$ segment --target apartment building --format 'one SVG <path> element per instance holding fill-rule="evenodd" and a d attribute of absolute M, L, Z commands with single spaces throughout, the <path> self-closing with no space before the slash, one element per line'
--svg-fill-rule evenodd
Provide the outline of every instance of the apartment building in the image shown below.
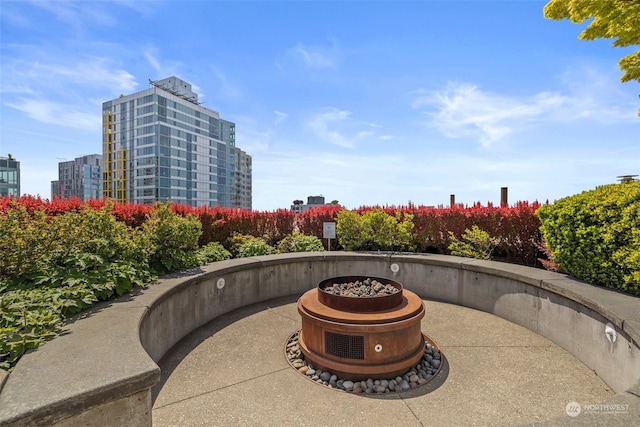
<path fill-rule="evenodd" d="M 103 195 L 121 202 L 150 203 L 167 200 L 191 206 L 217 206 L 251 209 L 251 157 L 235 146 L 236 124 L 221 118 L 218 112 L 202 106 L 190 84 L 174 76 L 156 81 L 149 80 L 150 88 L 103 103 L 103 151 L 102 155 Z"/>
<path fill-rule="evenodd" d="M 51 197 L 67 198 L 76 197 L 84 201 L 91 199 L 98 199 L 102 198 L 102 157 L 99 153 L 76 158 L 70 161 L 58 162 L 58 181 L 51 181 Z"/>
<path fill-rule="evenodd" d="M 20 162 L 18 161 L 9 154 L 8 157 L 0 157 L 0 196 L 13 196 L 20 197 Z"/>

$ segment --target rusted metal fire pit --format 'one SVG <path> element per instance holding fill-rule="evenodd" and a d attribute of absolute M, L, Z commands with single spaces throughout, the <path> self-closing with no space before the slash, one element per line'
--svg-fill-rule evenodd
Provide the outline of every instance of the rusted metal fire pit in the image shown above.
<path fill-rule="evenodd" d="M 333 373 L 344 379 L 361 380 L 371 378 L 390 379 L 405 372 L 420 362 L 425 350 L 425 336 L 421 333 L 420 325 L 425 313 L 424 303 L 416 294 L 403 288 L 401 284 L 389 279 L 366 276 L 348 276 L 327 279 L 321 282 L 318 287 L 307 292 L 298 300 L 298 311 L 302 318 L 302 328 L 299 334 L 300 349 L 307 360 L 315 366 Z M 366 297 L 336 295 L 325 290 L 336 284 L 368 280 L 376 281 L 395 288 L 394 294 Z"/>

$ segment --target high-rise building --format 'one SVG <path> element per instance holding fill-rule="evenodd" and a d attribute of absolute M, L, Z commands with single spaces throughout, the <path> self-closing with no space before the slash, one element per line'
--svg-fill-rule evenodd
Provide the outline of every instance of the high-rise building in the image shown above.
<path fill-rule="evenodd" d="M 235 146 L 235 124 L 220 118 L 219 113 L 204 107 L 198 101 L 198 95 L 192 91 L 190 84 L 176 77 L 170 77 L 159 81 L 151 81 L 148 89 L 103 103 L 103 195 L 122 202 L 152 203 L 169 199 L 176 203 L 194 206 L 218 206 L 251 209 L 251 157 Z"/>
<path fill-rule="evenodd" d="M 235 201 L 236 205 L 247 209 L 252 209 L 252 157 L 245 152 L 236 148 L 236 175 L 235 180 L 237 184 L 235 187 Z"/>
<path fill-rule="evenodd" d="M 9 154 L 8 157 L 0 157 L 0 196 L 13 196 L 20 197 L 20 162 L 15 159 Z"/>
<path fill-rule="evenodd" d="M 102 198 L 102 176 L 101 172 L 102 156 L 98 154 L 93 154 L 79 157 L 71 161 L 58 162 L 58 181 L 51 181 L 51 197 L 65 198 L 76 197 L 84 201 L 91 199 L 98 199 Z"/>

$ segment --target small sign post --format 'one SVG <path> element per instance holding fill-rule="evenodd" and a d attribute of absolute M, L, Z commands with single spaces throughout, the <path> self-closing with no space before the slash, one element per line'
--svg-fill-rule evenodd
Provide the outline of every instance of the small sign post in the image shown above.
<path fill-rule="evenodd" d="M 331 239 L 335 239 L 336 237 L 336 223 L 334 222 L 323 222 L 323 238 L 329 239 L 328 240 L 328 247 L 327 245 L 329 252 L 331 249 Z"/>

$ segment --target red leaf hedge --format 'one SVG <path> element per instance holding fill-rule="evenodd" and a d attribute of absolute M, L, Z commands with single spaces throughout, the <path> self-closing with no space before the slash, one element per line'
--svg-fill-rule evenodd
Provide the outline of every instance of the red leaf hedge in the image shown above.
<path fill-rule="evenodd" d="M 494 253 L 495 258 L 503 261 L 539 267 L 538 258 L 545 256 L 535 244 L 540 242 L 540 221 L 535 212 L 540 203 L 518 202 L 512 207 L 475 204 L 471 206 L 437 207 L 418 206 L 411 204 L 404 206 L 374 206 L 355 209 L 358 213 L 373 209 L 381 209 L 390 214 L 397 212 L 413 215 L 413 241 L 416 251 L 421 252 L 448 254 L 449 230 L 458 238 L 474 224 L 500 241 Z M 323 222 L 335 222 L 337 213 L 343 208 L 338 205 L 326 205 L 297 214 L 287 209 L 279 209 L 271 212 L 242 210 L 233 208 L 213 207 L 192 207 L 184 205 L 171 204 L 172 211 L 181 215 L 191 214 L 199 218 L 202 225 L 201 245 L 211 242 L 227 243 L 228 239 L 235 233 L 265 238 L 269 244 L 273 245 L 294 231 L 315 236 L 323 240 Z M 4 212 L 16 202 L 24 206 L 31 212 L 41 208 L 49 215 L 59 215 L 69 211 L 80 211 L 85 205 L 97 210 L 105 205 L 106 200 L 92 200 L 83 202 L 76 198 L 51 200 L 30 196 L 24 196 L 19 198 L 5 197 L 0 199 L 0 212 Z M 135 227 L 142 224 L 154 206 L 150 205 L 108 202 L 113 204 L 114 214 L 118 220 Z"/>

